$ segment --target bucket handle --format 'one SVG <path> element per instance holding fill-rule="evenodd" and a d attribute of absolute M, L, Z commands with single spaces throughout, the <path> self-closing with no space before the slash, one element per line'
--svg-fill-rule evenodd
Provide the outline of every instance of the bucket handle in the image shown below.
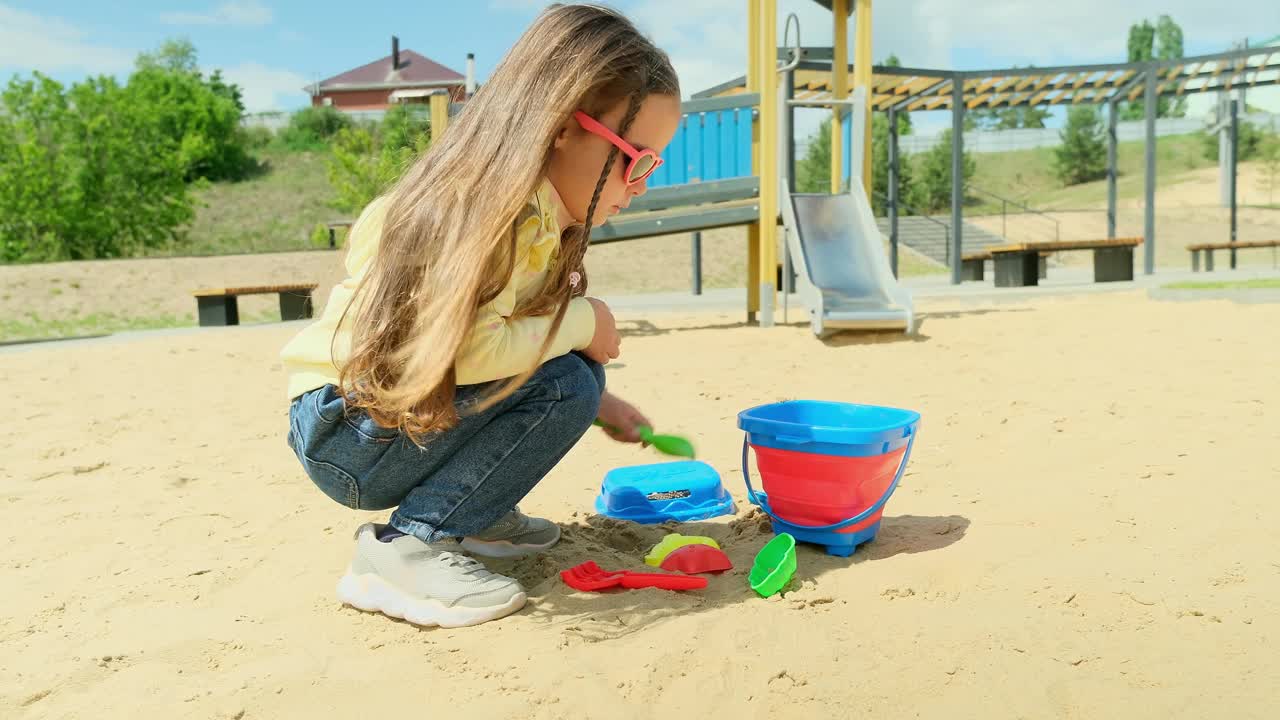
<path fill-rule="evenodd" d="M 800 525 L 779 517 L 772 511 L 765 496 L 757 492 L 752 485 L 749 467 L 749 435 L 744 434 L 742 458 L 742 468 L 750 502 L 758 506 L 773 519 L 781 523 L 803 530 L 818 532 L 836 531 L 863 522 L 882 508 L 896 489 L 904 473 L 915 439 L 914 431 L 910 436 L 898 469 L 892 482 L 877 502 L 851 518 L 832 524 L 821 526 Z"/>

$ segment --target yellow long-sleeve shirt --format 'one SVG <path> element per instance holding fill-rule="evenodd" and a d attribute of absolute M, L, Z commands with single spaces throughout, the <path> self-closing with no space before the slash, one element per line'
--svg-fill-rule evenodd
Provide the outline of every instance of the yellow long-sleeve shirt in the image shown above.
<path fill-rule="evenodd" d="M 549 184 L 545 180 L 530 200 L 536 211 L 517 227 L 517 255 L 511 280 L 498 296 L 477 310 L 474 327 L 454 362 L 458 385 L 475 384 L 515 376 L 533 365 L 551 324 L 552 316 L 511 318 L 517 304 L 541 291 L 548 269 L 559 247 L 560 233 Z M 362 212 L 350 231 L 345 265 L 347 278 L 333 288 L 319 318 L 301 331 L 280 351 L 288 379 L 287 393 L 290 399 L 327 384 L 338 385 L 339 369 L 350 351 L 350 315 L 340 328 L 338 323 L 375 255 L 381 236 L 386 209 L 384 197 L 377 199 Z M 540 362 L 588 347 L 595 333 L 594 310 L 585 298 L 572 299 L 559 331 Z"/>

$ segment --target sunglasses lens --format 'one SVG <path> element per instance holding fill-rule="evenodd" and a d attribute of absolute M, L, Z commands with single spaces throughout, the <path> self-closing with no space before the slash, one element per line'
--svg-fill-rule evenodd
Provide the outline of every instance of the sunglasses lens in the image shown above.
<path fill-rule="evenodd" d="M 646 154 L 637 158 L 631 165 L 627 179 L 627 183 L 635 183 L 639 182 L 648 176 L 654 170 L 656 163 L 656 159 L 654 155 L 650 154 Z"/>

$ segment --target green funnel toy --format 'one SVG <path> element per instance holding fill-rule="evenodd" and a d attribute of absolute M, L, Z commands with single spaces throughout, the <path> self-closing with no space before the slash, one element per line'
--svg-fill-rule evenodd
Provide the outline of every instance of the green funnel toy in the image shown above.
<path fill-rule="evenodd" d="M 787 533 L 780 533 L 763 547 L 757 554 L 748 578 L 750 586 L 762 597 L 768 597 L 778 592 L 787 586 L 797 569 L 796 545 L 794 537 Z"/>

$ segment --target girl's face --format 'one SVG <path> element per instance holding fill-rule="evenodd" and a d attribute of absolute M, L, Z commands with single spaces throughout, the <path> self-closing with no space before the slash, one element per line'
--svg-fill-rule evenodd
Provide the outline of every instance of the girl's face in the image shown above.
<path fill-rule="evenodd" d="M 557 135 L 547 176 L 569 215 L 578 223 L 584 223 L 599 176 L 613 146 L 609 141 L 582 128 L 571 116 Z M 652 94 L 646 97 L 626 134 L 621 137 L 638 150 L 651 149 L 661 154 L 673 137 L 681 118 L 680 103 L 676 96 Z M 631 159 L 619 151 L 601 192 L 595 211 L 593 225 L 598 227 L 629 204 L 632 198 L 644 194 L 647 188 L 648 179 L 628 186 L 623 178 Z M 624 100 L 595 119 L 616 133 L 627 110 L 628 102 Z"/>

